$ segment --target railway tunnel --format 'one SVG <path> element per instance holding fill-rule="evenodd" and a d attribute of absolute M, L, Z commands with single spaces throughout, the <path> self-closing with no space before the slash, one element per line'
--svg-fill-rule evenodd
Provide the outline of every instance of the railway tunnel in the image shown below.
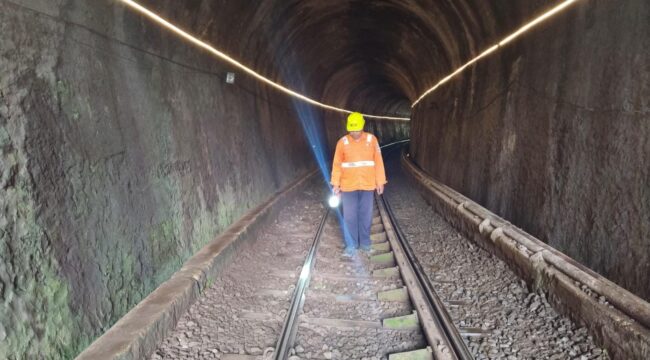
<path fill-rule="evenodd" d="M 378 200 L 376 216 L 384 232 L 402 236 L 439 293 L 474 358 L 650 358 L 650 124 L 648 116 L 650 73 L 650 2 L 639 0 L 517 1 L 447 0 L 439 1 L 391 0 L 139 1 L 149 15 L 123 0 L 0 0 L 0 359 L 39 359 L 96 358 L 262 358 L 270 344 L 264 329 L 280 332 L 284 309 L 239 336 L 255 338 L 248 344 L 212 344 L 246 328 L 223 324 L 242 319 L 235 304 L 247 302 L 228 293 L 229 272 L 272 272 L 274 264 L 294 261 L 290 254 L 305 255 L 311 236 L 277 235 L 315 232 L 325 201 L 334 145 L 345 133 L 346 110 L 366 114 L 366 127 L 383 145 L 403 141 L 398 149 L 385 149 L 387 208 Z M 360 330 L 405 352 L 426 347 L 424 335 L 375 329 L 370 321 L 350 324 L 321 347 L 308 342 L 306 333 L 315 338 L 340 325 L 323 322 L 323 318 L 337 318 L 339 297 L 311 302 L 309 297 L 327 288 L 321 266 L 336 268 L 337 218 L 331 215 L 323 227 L 322 261 L 317 260 L 303 311 L 318 314 L 321 321 L 297 332 L 292 358 L 383 358 L 381 346 L 351 345 L 336 338 L 358 338 Z M 411 312 L 404 304 L 386 306 L 383 302 L 372 310 L 390 317 Z M 359 308 L 367 305 L 350 288 L 333 286 Z M 254 300 L 265 307 L 289 305 L 281 296 Z M 208 270 L 187 265 L 214 250 Z M 153 13 L 202 43 L 194 42 L 151 17 Z M 155 297 L 164 286 L 183 288 L 174 295 Z M 291 293 L 296 278 L 280 276 Z M 468 275 L 461 285 L 448 283 L 450 277 Z M 370 261 L 360 255 L 359 263 L 345 263 L 351 270 Z M 524 346 L 511 337 L 516 332 L 529 339 Z M 205 336 L 191 329 L 197 323 L 211 333 Z M 214 54 L 221 51 L 250 70 Z M 399 225 L 390 225 L 390 206 Z M 213 324 L 201 324 L 201 314 Z M 481 272 L 495 278 L 473 277 Z"/>

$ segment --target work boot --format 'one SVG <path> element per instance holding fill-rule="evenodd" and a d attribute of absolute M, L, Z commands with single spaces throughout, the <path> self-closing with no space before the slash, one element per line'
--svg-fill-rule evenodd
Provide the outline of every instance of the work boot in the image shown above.
<path fill-rule="evenodd" d="M 351 247 L 346 247 L 344 251 L 342 256 L 347 257 L 349 258 L 354 256 L 356 254 L 356 250 L 358 249 Z"/>

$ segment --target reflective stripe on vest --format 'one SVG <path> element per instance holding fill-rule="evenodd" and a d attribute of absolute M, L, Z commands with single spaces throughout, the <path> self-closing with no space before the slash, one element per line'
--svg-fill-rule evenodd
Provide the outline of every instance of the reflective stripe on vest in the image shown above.
<path fill-rule="evenodd" d="M 356 162 L 344 162 L 340 165 L 344 168 L 349 168 L 368 167 L 374 167 L 376 162 L 372 161 L 358 161 Z"/>

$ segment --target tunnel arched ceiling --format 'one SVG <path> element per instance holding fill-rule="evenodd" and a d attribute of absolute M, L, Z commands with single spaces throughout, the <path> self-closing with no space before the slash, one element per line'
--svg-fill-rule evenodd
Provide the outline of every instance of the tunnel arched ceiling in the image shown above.
<path fill-rule="evenodd" d="M 148 5 L 267 76 L 324 103 L 373 114 L 412 115 L 409 130 L 411 157 L 425 170 L 439 175 L 441 180 L 537 236 L 641 294 L 647 294 L 647 278 L 634 261 L 622 263 L 607 255 L 613 243 L 620 254 L 640 253 L 637 263 L 646 263 L 645 252 L 637 252 L 635 247 L 644 237 L 636 224 L 646 215 L 642 181 L 628 180 L 628 198 L 619 195 L 621 180 L 608 177 L 614 174 L 641 174 L 646 167 L 643 160 L 646 129 L 628 119 L 645 116 L 646 80 L 647 37 L 637 36 L 647 32 L 647 1 L 605 2 L 584 1 L 571 7 L 575 9 L 548 21 L 484 59 L 430 95 L 411 112 L 410 104 L 442 78 L 542 13 L 560 4 L 560 0 L 509 1 L 505 0 L 340 0 L 186 1 L 179 10 L 177 2 L 148 0 Z M 594 199 L 603 199 L 603 184 L 609 184 L 609 201 L 621 203 L 607 207 L 614 218 L 623 213 L 630 213 L 625 231 L 594 231 L 592 209 L 602 207 Z M 333 143 L 344 130 L 340 114 L 325 115 L 329 143 Z M 388 122 L 370 130 L 382 137 L 381 127 Z M 602 250 L 583 239 L 596 239 Z M 600 144 L 610 142 L 612 146 L 604 149 Z M 596 153 L 603 155 L 595 161 L 591 155 Z"/>
<path fill-rule="evenodd" d="M 442 77 L 496 40 L 500 36 L 514 29 L 523 19 L 552 4 L 547 1 L 518 2 L 469 0 L 420 1 L 389 0 L 383 1 L 348 0 L 273 0 L 242 2 L 238 1 L 213 1 L 199 0 L 179 2 L 149 0 L 145 5 L 244 62 L 261 73 L 321 101 L 337 106 L 348 107 L 369 113 L 408 114 L 410 103 Z"/>
<path fill-rule="evenodd" d="M 220 61 L 116 0 L 102 1 L 72 0 L 50 1 L 0 0 L 0 164 L 0 245 L 0 299 L 10 305 L 0 310 L 0 358 L 72 357 L 181 267 L 183 262 L 244 214 L 314 168 L 314 147 L 330 148 L 346 130 L 343 114 L 310 107 Z M 322 102 L 367 113 L 410 115 L 412 122 L 370 121 L 367 129 L 385 143 L 410 138 L 409 157 L 426 173 L 645 299 L 649 299 L 648 192 L 650 141 L 648 114 L 648 44 L 650 1 L 585 1 L 475 65 L 411 109 L 411 102 L 443 76 L 560 0 L 142 0 L 142 4 L 263 75 Z M 225 82 L 226 71 L 237 73 L 235 85 Z M 326 153 L 315 157 L 326 163 Z"/>

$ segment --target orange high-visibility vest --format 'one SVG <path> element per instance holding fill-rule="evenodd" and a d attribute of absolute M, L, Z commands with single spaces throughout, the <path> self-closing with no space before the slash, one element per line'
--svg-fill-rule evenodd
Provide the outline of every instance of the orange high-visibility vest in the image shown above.
<path fill-rule="evenodd" d="M 364 190 L 371 191 L 376 189 L 377 185 L 382 185 L 387 183 L 385 174 L 384 165 L 378 141 L 374 135 L 363 132 L 359 140 L 355 140 L 349 135 L 342 137 L 337 143 L 333 163 L 331 182 L 332 186 L 340 186 L 342 191 L 349 191 Z"/>

